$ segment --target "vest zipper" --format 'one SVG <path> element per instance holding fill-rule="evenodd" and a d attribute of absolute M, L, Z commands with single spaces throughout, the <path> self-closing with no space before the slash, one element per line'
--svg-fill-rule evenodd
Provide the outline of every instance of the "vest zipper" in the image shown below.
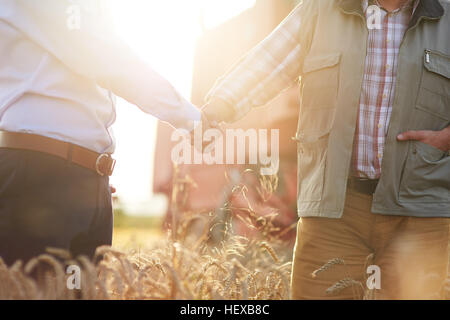
<path fill-rule="evenodd" d="M 430 50 L 426 50 L 425 53 L 426 51 L 426 63 L 430 63 Z"/>

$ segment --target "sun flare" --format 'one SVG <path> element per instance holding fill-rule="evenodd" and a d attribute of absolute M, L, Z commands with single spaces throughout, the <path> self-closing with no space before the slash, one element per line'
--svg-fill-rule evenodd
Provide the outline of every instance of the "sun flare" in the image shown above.
<path fill-rule="evenodd" d="M 111 0 L 109 6 L 114 20 L 117 33 L 150 65 L 165 77 L 183 94 L 189 99 L 191 89 L 192 67 L 196 40 L 203 32 L 202 28 L 213 28 L 254 5 L 255 0 L 134 0 Z M 114 127 L 117 143 L 116 157 L 120 160 L 111 181 L 118 189 L 118 194 L 129 212 L 137 214 L 152 208 L 153 214 L 162 213 L 165 207 L 164 199 L 156 198 L 152 195 L 152 180 L 153 172 L 154 144 L 156 137 L 156 119 L 150 116 L 144 116 L 138 109 L 119 98 L 117 109 L 118 114 L 117 121 Z"/>

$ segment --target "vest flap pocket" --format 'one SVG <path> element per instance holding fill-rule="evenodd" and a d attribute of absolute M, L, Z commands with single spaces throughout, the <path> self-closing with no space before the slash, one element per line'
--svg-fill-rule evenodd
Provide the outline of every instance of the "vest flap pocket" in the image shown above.
<path fill-rule="evenodd" d="M 413 128 L 417 130 L 440 130 L 446 126 L 448 126 L 448 122 L 450 118 L 450 110 L 448 106 L 450 105 L 450 57 L 440 52 L 427 49 L 424 54 L 423 69 L 420 86 L 416 102 L 416 114 Z"/>
<path fill-rule="evenodd" d="M 421 142 L 412 141 L 410 147 L 400 180 L 399 197 L 399 202 L 436 203 L 450 203 L 450 190 L 448 187 L 450 184 L 450 176 L 448 173 L 450 169 L 450 157 L 448 153 Z"/>
<path fill-rule="evenodd" d="M 450 80 L 450 57 L 436 51 L 426 50 L 424 58 L 424 64 L 425 68 L 429 71 L 440 75 Z"/>
<path fill-rule="evenodd" d="M 309 133 L 297 133 L 298 149 L 298 202 L 300 206 L 309 202 L 316 202 L 322 199 L 325 176 L 327 157 L 329 135 L 330 131 L 321 131 L 323 132 Z"/>
<path fill-rule="evenodd" d="M 330 135 L 330 130 L 326 130 L 328 131 L 318 132 L 305 133 L 303 132 L 297 132 L 295 139 L 298 143 L 305 144 L 314 144 L 325 138 Z"/>
<path fill-rule="evenodd" d="M 418 152 L 421 156 L 424 161 L 433 164 L 439 161 L 448 156 L 448 152 L 439 149 L 426 143 L 421 142 L 417 140 L 414 144 L 413 149 L 414 147 L 413 152 Z"/>
<path fill-rule="evenodd" d="M 306 57 L 304 62 L 303 71 L 304 74 L 325 68 L 332 67 L 338 64 L 340 61 L 341 54 L 339 53 L 331 53 L 329 54 L 322 55 L 308 56 Z"/>

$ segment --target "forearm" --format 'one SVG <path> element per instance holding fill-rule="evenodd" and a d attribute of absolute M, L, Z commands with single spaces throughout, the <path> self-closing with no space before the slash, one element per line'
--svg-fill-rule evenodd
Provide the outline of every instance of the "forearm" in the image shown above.
<path fill-rule="evenodd" d="M 315 16 L 311 1 L 306 1 L 300 5 L 282 22 L 278 28 L 244 57 L 224 76 L 220 79 L 207 96 L 207 102 L 211 104 L 216 100 L 223 100 L 233 110 L 233 121 L 241 118 L 254 107 L 265 105 L 274 98 L 282 91 L 295 83 L 301 73 L 302 62 L 309 49 L 311 31 L 314 26 Z"/>
<path fill-rule="evenodd" d="M 164 78 L 137 57 L 130 55 L 117 56 L 121 59 L 120 64 L 127 67 L 123 69 L 116 68 L 116 74 L 110 74 L 98 81 L 100 85 L 108 89 L 129 102 L 137 106 L 145 112 L 151 114 L 175 127 L 190 130 L 194 127 L 194 121 L 200 121 L 201 117 L 200 110 L 193 105 L 186 99 Z M 124 57 L 131 58 L 128 62 Z"/>
<path fill-rule="evenodd" d="M 10 16 L 6 16 L 14 26 L 23 32 L 59 60 L 73 72 L 82 76 L 93 80 L 99 85 L 111 91 L 115 94 L 136 105 L 146 112 L 151 114 L 180 128 L 193 129 L 192 121 L 200 121 L 200 112 L 177 92 L 170 83 L 151 68 L 145 62 L 117 37 L 113 30 L 111 22 L 98 1 L 93 0 L 88 2 L 77 0 L 72 1 L 64 0 L 4 0 L 9 2 L 13 9 Z M 67 9 L 78 5 L 81 23 L 79 28 L 69 29 Z"/>

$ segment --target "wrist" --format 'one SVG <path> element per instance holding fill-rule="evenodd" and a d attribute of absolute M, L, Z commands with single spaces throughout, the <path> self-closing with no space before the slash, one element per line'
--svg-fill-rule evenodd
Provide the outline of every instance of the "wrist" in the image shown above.
<path fill-rule="evenodd" d="M 220 98 L 214 97 L 202 108 L 203 115 L 206 119 L 210 121 L 225 122 L 232 122 L 234 115 L 234 110 L 232 106 L 224 100 Z"/>
<path fill-rule="evenodd" d="M 446 146 L 446 150 L 449 151 L 450 151 L 450 126 L 449 126 L 443 130 L 444 138 L 446 142 L 445 144 Z"/>

